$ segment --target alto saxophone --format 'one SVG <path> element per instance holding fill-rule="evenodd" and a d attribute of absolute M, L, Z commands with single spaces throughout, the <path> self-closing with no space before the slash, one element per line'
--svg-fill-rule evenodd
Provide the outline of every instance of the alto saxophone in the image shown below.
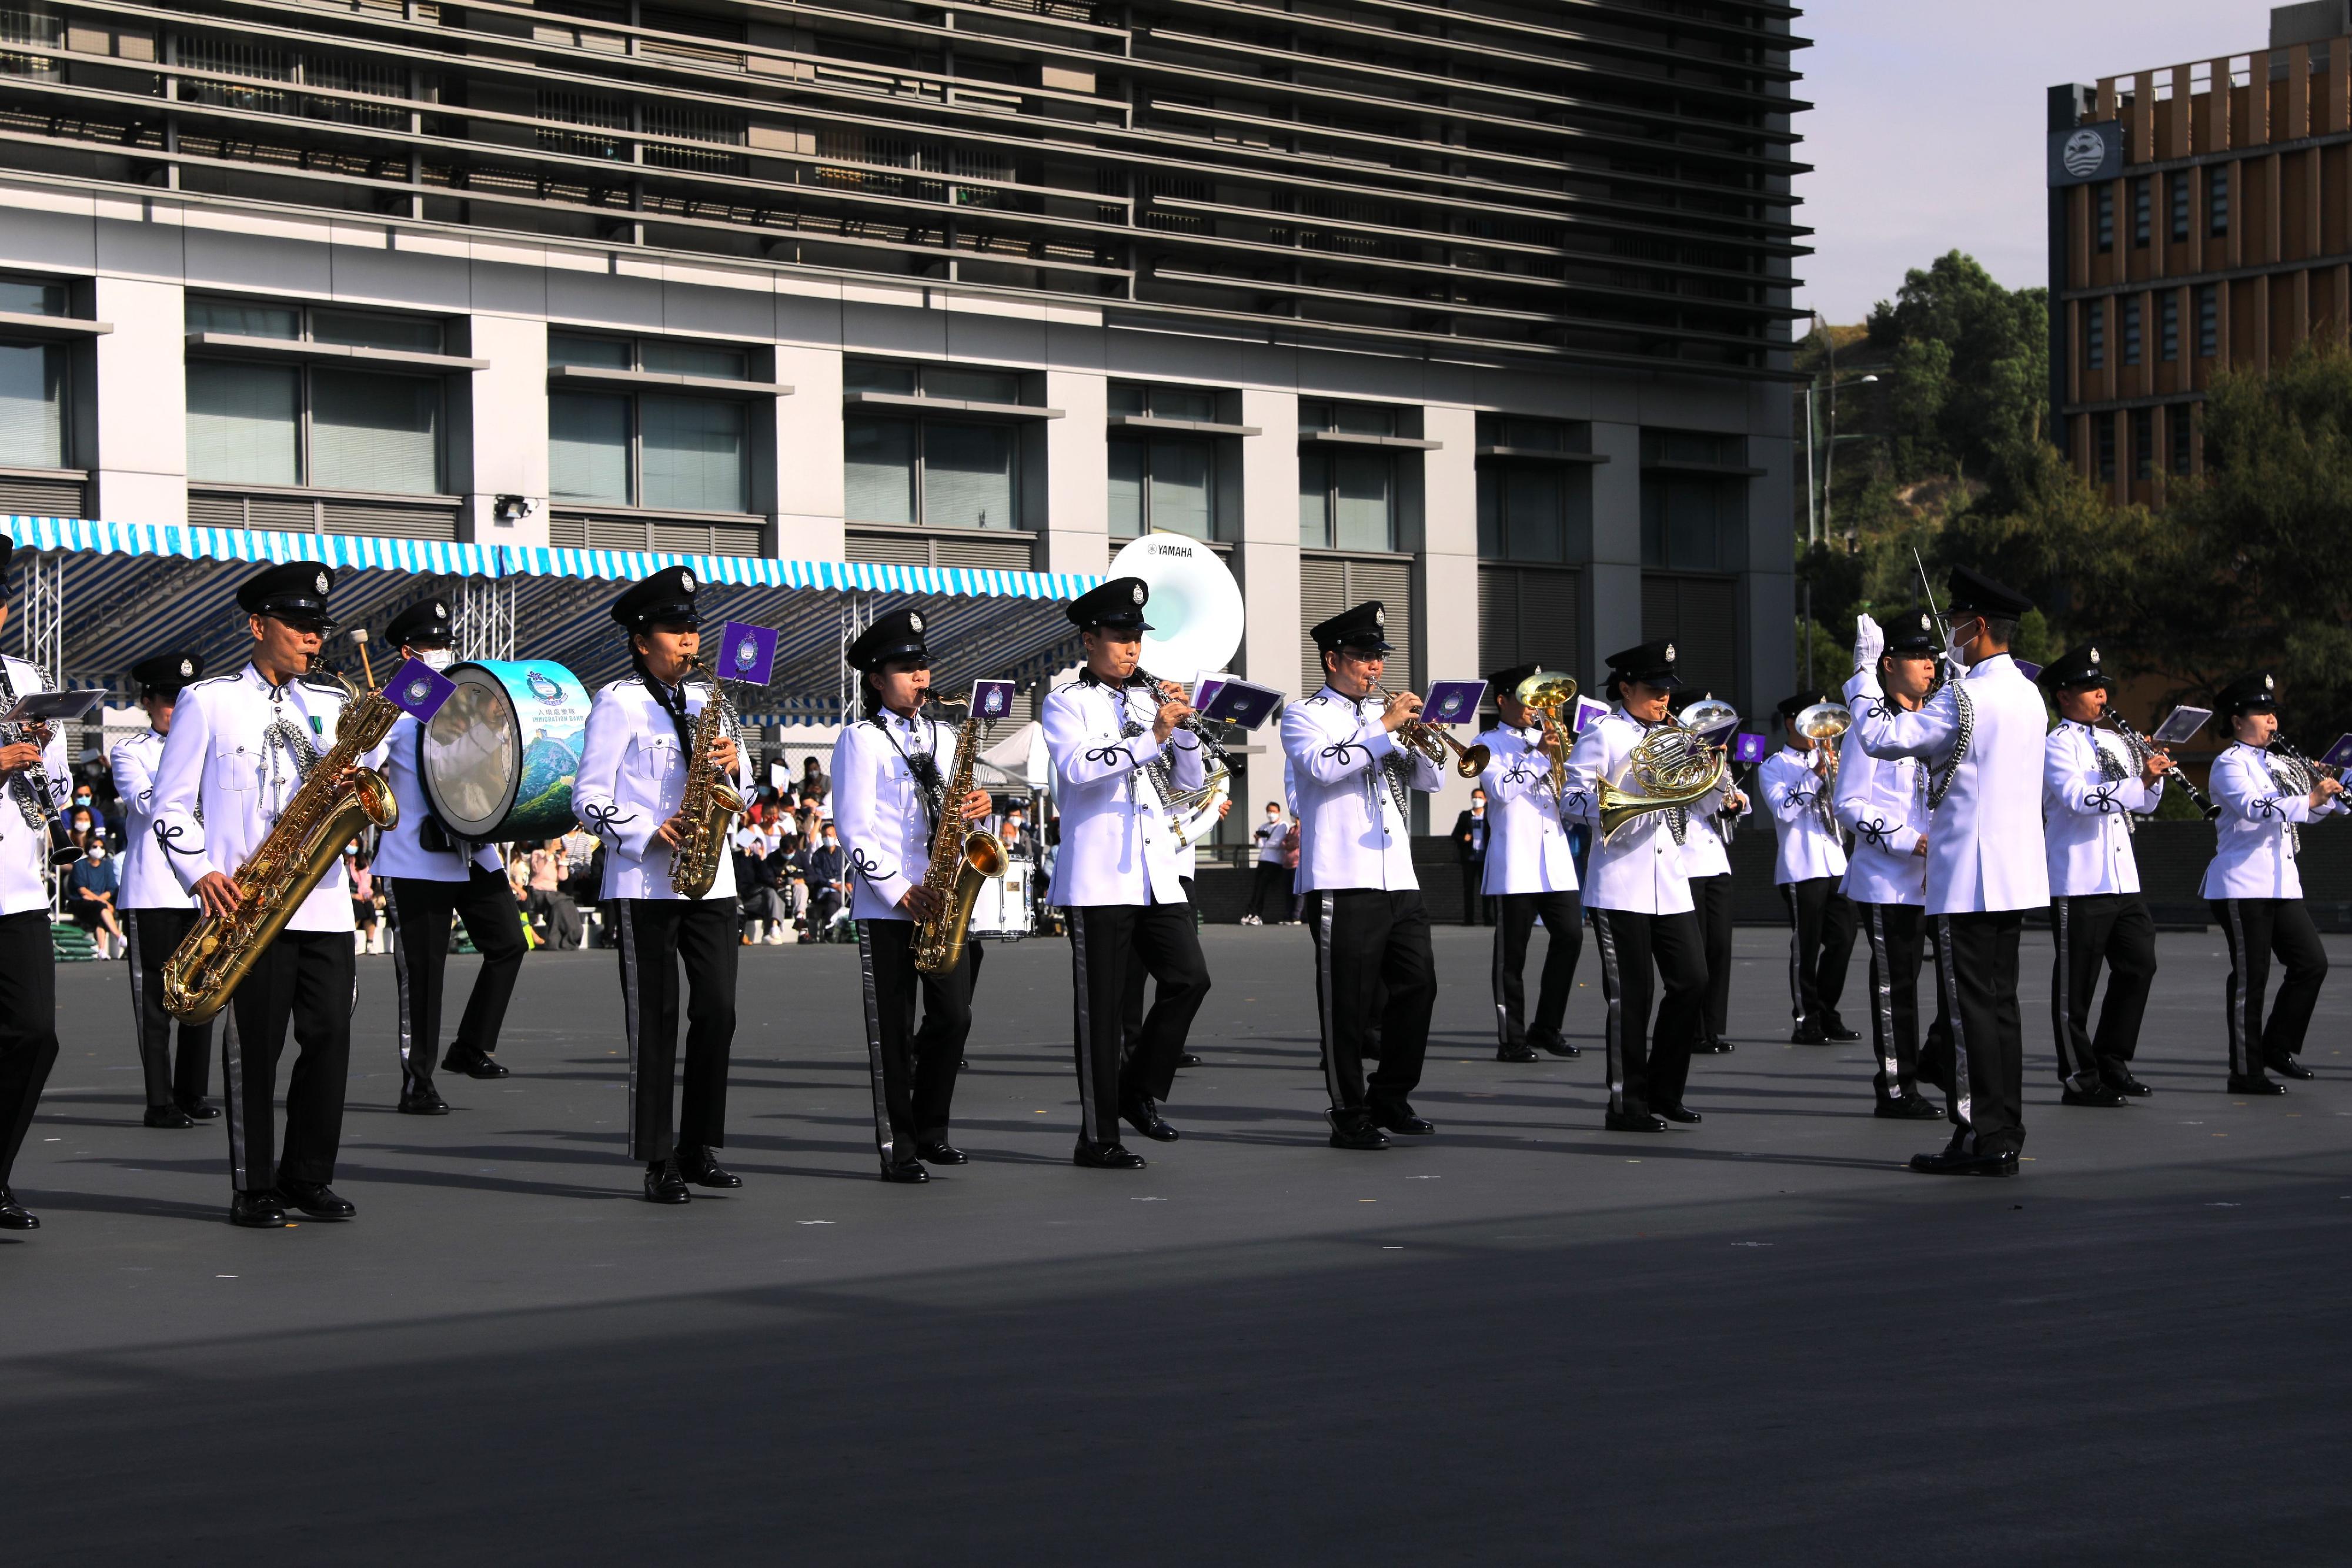
<path fill-rule="evenodd" d="M 974 713 L 960 727 L 953 767 L 940 805 L 940 816 L 923 883 L 935 898 L 934 913 L 920 923 L 916 933 L 914 965 L 919 974 L 945 974 L 960 963 L 974 904 L 983 881 L 1003 874 L 1008 858 L 1000 839 L 984 829 L 965 833 L 961 803 L 971 792 L 978 742 L 987 721 Z"/>
<path fill-rule="evenodd" d="M 701 899 L 714 884 L 721 856 L 728 852 L 728 835 L 733 817 L 745 808 L 742 798 L 712 759 L 717 742 L 731 731 L 731 710 L 718 678 L 698 660 L 689 662 L 687 678 L 698 672 L 709 679 L 712 693 L 696 720 L 685 785 L 677 812 L 685 830 L 672 854 L 669 872 L 672 889 L 683 899 Z"/>
<path fill-rule="evenodd" d="M 391 828 L 398 819 L 398 806 L 389 783 L 375 769 L 354 767 L 361 756 L 381 743 L 402 712 L 379 692 L 370 690 L 347 702 L 339 719 L 337 742 L 311 768 L 267 836 L 232 877 L 242 897 L 236 912 L 225 917 L 205 914 L 166 961 L 162 977 L 166 1012 L 185 1023 L 203 1023 L 214 1018 L 299 907 L 364 827 Z"/>

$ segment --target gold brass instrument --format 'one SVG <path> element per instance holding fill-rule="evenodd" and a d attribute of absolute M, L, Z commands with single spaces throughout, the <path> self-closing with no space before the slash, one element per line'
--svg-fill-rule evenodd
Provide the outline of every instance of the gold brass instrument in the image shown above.
<path fill-rule="evenodd" d="M 1723 752 L 1680 726 L 1667 725 L 1652 730 L 1629 756 L 1623 777 L 1630 789 L 1603 780 L 1601 786 L 1600 828 L 1604 840 L 1612 839 L 1621 829 L 1643 813 L 1695 806 L 1717 786 L 1727 765 Z"/>
<path fill-rule="evenodd" d="M 395 825 L 399 810 L 391 787 L 380 772 L 354 765 L 386 736 L 402 711 L 376 690 L 355 693 L 339 716 L 336 744 L 313 766 L 265 839 L 231 877 L 242 898 L 235 913 L 224 918 L 204 914 L 167 960 L 162 977 L 166 1012 L 184 1023 L 204 1023 L 217 1014 L 273 939 L 354 838 L 371 824 L 381 830 Z"/>
<path fill-rule="evenodd" d="M 1812 740 L 1825 751 L 1828 776 L 1834 778 L 1837 772 L 1839 753 L 1835 743 L 1854 724 L 1854 717 L 1850 709 L 1841 703 L 1826 701 L 1805 707 L 1790 721 L 1798 733 Z"/>
<path fill-rule="evenodd" d="M 698 659 L 689 661 L 685 678 L 699 674 L 710 682 L 711 694 L 695 722 L 685 784 L 677 813 L 685 827 L 679 841 L 673 849 L 669 870 L 672 889 L 683 899 L 700 899 L 714 885 L 721 857 L 729 852 L 729 832 L 733 818 L 745 808 L 740 795 L 712 759 L 716 743 L 732 732 L 732 710 L 719 679 Z"/>
<path fill-rule="evenodd" d="M 1491 749 L 1481 743 L 1465 747 L 1443 728 L 1414 718 L 1407 721 L 1394 732 L 1398 742 L 1442 768 L 1451 752 L 1457 773 L 1466 779 L 1475 779 L 1485 771 L 1491 761 Z M 1385 704 L 1390 695 L 1381 684 L 1374 682 L 1369 695 Z"/>
<path fill-rule="evenodd" d="M 934 913 L 918 925 L 914 948 L 914 966 L 920 974 L 941 974 L 953 970 L 960 961 L 976 900 L 984 881 L 1003 875 L 1009 859 L 998 836 L 985 830 L 965 831 L 961 802 L 971 791 L 978 743 L 988 720 L 973 713 L 960 727 L 954 762 L 940 804 L 940 817 L 923 884 L 935 897 Z"/>
<path fill-rule="evenodd" d="M 1720 751 L 1725 750 L 1741 718 L 1735 706 L 1708 693 L 1689 704 L 1677 717 L 1678 724 Z M 1716 810 L 1714 826 L 1717 836 L 1727 846 L 1736 841 L 1739 814 L 1726 804 Z"/>
<path fill-rule="evenodd" d="M 1547 673 L 1539 669 L 1518 684 L 1512 694 L 1517 701 L 1537 715 L 1553 748 L 1550 763 L 1550 779 L 1555 797 L 1565 795 L 1567 757 L 1573 742 L 1563 716 L 1573 708 L 1579 689 L 1577 681 L 1570 675 Z"/>
<path fill-rule="evenodd" d="M 1171 778 L 1155 767 L 1154 784 L 1160 788 L 1166 814 L 1180 847 L 1187 845 L 1202 831 L 1214 831 L 1218 804 L 1231 793 L 1232 758 L 1229 751 L 1193 712 L 1179 721 L 1178 726 L 1198 738 L 1208 760 L 1202 784 L 1189 790 L 1175 790 Z M 1181 686 L 1139 667 L 1129 675 L 1129 688 L 1142 686 L 1160 701 L 1186 700 Z"/>

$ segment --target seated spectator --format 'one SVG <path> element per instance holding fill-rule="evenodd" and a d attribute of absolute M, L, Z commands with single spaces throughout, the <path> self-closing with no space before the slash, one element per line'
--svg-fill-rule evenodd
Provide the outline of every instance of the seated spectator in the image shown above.
<path fill-rule="evenodd" d="M 571 950 L 582 946 L 585 926 L 575 902 L 564 886 L 572 873 L 563 840 L 550 840 L 530 852 L 528 858 L 528 910 L 531 916 L 544 925 L 542 935 L 548 946 L 559 950 Z"/>
<path fill-rule="evenodd" d="M 822 802 L 829 793 L 830 780 L 824 771 L 819 758 L 814 754 L 805 758 L 799 787 L 803 803 L 814 801 Z"/>
<path fill-rule="evenodd" d="M 114 902 L 119 889 L 119 872 L 101 836 L 92 836 L 84 845 L 84 857 L 73 864 L 68 874 L 65 908 L 69 916 L 93 937 L 100 958 L 114 958 L 126 951 Z"/>
<path fill-rule="evenodd" d="M 835 914 L 845 907 L 849 889 L 848 870 L 835 826 L 830 821 L 822 825 L 819 845 L 809 856 L 805 873 L 810 894 L 807 925 L 810 935 L 827 941 Z"/>
<path fill-rule="evenodd" d="M 782 858 L 770 855 L 764 838 L 755 835 L 746 846 L 736 852 L 734 862 L 745 945 L 761 941 L 770 945 L 780 944 L 786 916 L 782 889 L 786 867 Z"/>

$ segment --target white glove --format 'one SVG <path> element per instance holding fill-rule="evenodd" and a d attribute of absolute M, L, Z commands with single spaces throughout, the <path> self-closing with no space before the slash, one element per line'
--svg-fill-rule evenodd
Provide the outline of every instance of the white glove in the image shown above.
<path fill-rule="evenodd" d="M 1859 674 L 1874 670 L 1885 648 L 1884 632 L 1875 618 L 1865 613 L 1857 615 L 1854 653 L 1854 673 Z"/>

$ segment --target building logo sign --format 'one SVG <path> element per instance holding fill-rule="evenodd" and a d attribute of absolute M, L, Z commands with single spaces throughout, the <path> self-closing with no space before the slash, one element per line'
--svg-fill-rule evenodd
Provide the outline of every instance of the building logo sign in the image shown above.
<path fill-rule="evenodd" d="M 2050 133 L 2049 184 L 2054 188 L 2119 177 L 2124 163 L 2124 128 L 2121 121 L 2107 121 Z"/>

